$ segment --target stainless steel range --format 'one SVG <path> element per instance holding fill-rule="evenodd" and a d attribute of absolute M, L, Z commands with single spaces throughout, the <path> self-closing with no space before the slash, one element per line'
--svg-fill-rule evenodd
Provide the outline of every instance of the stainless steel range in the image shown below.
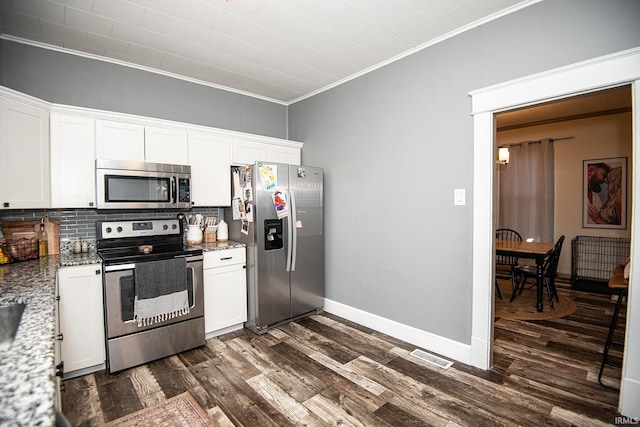
<path fill-rule="evenodd" d="M 184 247 L 183 238 L 184 230 L 181 219 L 152 219 L 148 220 L 97 221 L 97 250 L 104 263 L 103 280 L 107 350 L 107 363 L 111 373 L 204 345 L 203 257 L 202 250 Z"/>

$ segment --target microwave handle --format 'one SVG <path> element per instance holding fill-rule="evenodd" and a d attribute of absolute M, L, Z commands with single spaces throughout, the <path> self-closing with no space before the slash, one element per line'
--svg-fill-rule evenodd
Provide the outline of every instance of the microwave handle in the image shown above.
<path fill-rule="evenodd" d="M 171 193 L 170 195 L 171 203 L 174 204 L 176 203 L 177 199 L 176 177 L 172 177 L 171 180 Z"/>

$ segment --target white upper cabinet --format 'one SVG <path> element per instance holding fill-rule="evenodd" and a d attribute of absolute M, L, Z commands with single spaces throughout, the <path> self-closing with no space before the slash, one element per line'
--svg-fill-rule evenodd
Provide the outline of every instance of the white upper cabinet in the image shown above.
<path fill-rule="evenodd" d="M 192 184 L 192 201 L 194 206 L 230 206 L 231 200 L 230 174 L 231 156 L 231 141 L 227 138 L 200 132 L 188 132 L 188 154 L 191 166 Z"/>
<path fill-rule="evenodd" d="M 257 161 L 268 161 L 278 163 L 282 163 L 298 165 L 301 159 L 301 149 L 297 147 L 289 147 L 283 145 L 250 141 L 238 139 L 234 139 L 232 147 L 232 164 L 239 165 L 253 164 Z"/>
<path fill-rule="evenodd" d="M 145 126 L 145 162 L 187 165 L 189 164 L 187 131 L 183 130 Z"/>
<path fill-rule="evenodd" d="M 131 123 L 98 119 L 95 124 L 96 128 L 96 156 L 101 159 L 145 161 L 145 136 L 144 125 Z"/>
<path fill-rule="evenodd" d="M 258 161 L 264 161 L 269 160 L 269 146 L 266 144 L 257 142 L 235 139 L 233 140 L 232 155 L 232 163 L 235 165 L 241 165 L 252 164 Z"/>
<path fill-rule="evenodd" d="M 190 165 L 192 169 L 192 198 L 195 206 L 231 206 L 230 166 L 252 164 L 259 160 L 300 165 L 302 143 L 275 138 L 133 115 L 49 103 L 0 86 L 0 209 L 83 208 L 96 207 L 95 176 L 95 159 L 102 159 Z"/>
<path fill-rule="evenodd" d="M 143 124 L 97 119 L 96 124 L 96 157 L 102 159 L 140 161 L 158 163 L 179 164 L 188 165 L 187 130 L 148 126 Z"/>
<path fill-rule="evenodd" d="M 56 208 L 88 208 L 96 206 L 95 157 L 95 120 L 91 118 L 51 113 L 51 207 Z"/>
<path fill-rule="evenodd" d="M 21 102 L 10 97 L 0 96 L 0 208 L 22 208 L 26 209 L 35 208 L 50 208 L 50 170 L 49 147 L 49 112 L 47 108 L 41 108 L 31 102 Z"/>
<path fill-rule="evenodd" d="M 284 163 L 294 165 L 301 165 L 301 151 L 299 148 L 295 148 L 276 145 L 269 145 L 269 161 L 279 163 Z"/>

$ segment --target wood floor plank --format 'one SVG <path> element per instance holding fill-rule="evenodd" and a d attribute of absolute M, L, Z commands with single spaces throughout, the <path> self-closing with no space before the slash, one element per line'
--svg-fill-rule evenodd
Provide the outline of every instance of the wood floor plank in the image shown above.
<path fill-rule="evenodd" d="M 234 424 L 227 416 L 218 406 L 215 406 L 206 411 L 209 416 L 216 427 L 235 427 Z"/>
<path fill-rule="evenodd" d="M 529 425 L 521 420 L 517 410 L 503 395 L 495 395 L 488 391 L 471 387 L 455 379 L 444 377 L 441 373 L 426 369 L 405 369 L 410 362 L 400 359 L 396 359 L 386 366 L 382 366 L 371 360 L 362 357 L 350 363 L 359 373 L 366 374 L 389 386 L 390 390 L 405 399 L 409 399 L 412 406 L 403 409 L 414 414 L 417 408 L 423 407 L 442 417 L 448 417 L 457 423 L 464 424 L 473 419 L 479 425 L 495 425 L 506 420 L 515 425 Z M 534 419 L 538 423 L 545 418 L 544 413 L 538 413 Z M 496 408 L 509 407 L 509 411 L 500 412 L 499 417 L 495 412 Z M 400 406 L 398 399 L 390 399 L 392 403 Z M 410 376 L 400 371 L 411 372 Z M 451 408 L 455 408 L 455 414 L 452 414 Z M 396 369 L 404 364 L 404 369 Z"/>
<path fill-rule="evenodd" d="M 576 396 L 576 400 L 583 398 L 596 404 L 602 400 L 608 406 L 616 404 L 617 400 L 610 395 L 602 394 L 600 385 L 586 380 L 586 373 L 572 378 L 569 372 L 559 370 L 555 367 L 536 363 L 529 361 L 519 361 L 513 363 L 509 370 L 511 374 L 543 384 L 550 386 L 557 390 L 563 390 Z M 584 380 L 578 380 L 580 376 L 584 376 Z"/>
<path fill-rule="evenodd" d="M 167 398 L 181 394 L 185 391 L 189 391 L 196 401 L 205 409 L 216 406 L 216 402 L 207 392 L 191 371 L 182 363 L 179 357 L 175 356 L 167 357 L 147 364 Z"/>
<path fill-rule="evenodd" d="M 400 357 L 387 365 L 398 372 L 413 378 L 418 379 L 423 383 L 434 383 L 432 376 L 427 372 L 431 371 L 439 377 L 445 377 L 456 381 L 464 385 L 459 388 L 457 395 L 464 399 L 466 395 L 466 389 L 477 390 L 478 394 L 483 394 L 490 397 L 490 402 L 496 401 L 496 408 L 510 408 L 515 411 L 519 408 L 536 408 L 528 411 L 533 415 L 537 413 L 544 415 L 548 414 L 551 409 L 551 405 L 532 397 L 527 393 L 523 393 L 519 390 L 505 390 L 504 384 L 510 373 L 494 369 L 488 371 L 492 377 L 478 376 L 478 369 L 456 364 L 457 369 L 442 369 L 412 356 L 405 350 L 397 348 L 392 351 Z M 449 387 L 451 383 L 445 379 L 441 379 Z M 487 371 L 479 371 L 483 374 Z M 536 422 L 541 421 L 537 418 Z"/>
<path fill-rule="evenodd" d="M 317 352 L 310 355 L 311 358 L 343 377 L 363 388 L 378 396 L 387 390 L 384 386 L 376 382 L 365 376 L 360 375 L 348 366 L 340 363 L 319 352 Z"/>
<path fill-rule="evenodd" d="M 205 362 L 194 367 L 193 371 L 218 403 L 218 405 L 231 420 L 234 424 L 242 426 L 271 426 L 275 427 L 293 425 L 287 418 L 270 405 L 242 379 L 234 374 L 231 370 L 223 366 L 217 366 L 212 363 Z"/>
<path fill-rule="evenodd" d="M 158 383 L 152 372 L 147 365 L 143 365 L 131 369 L 130 377 L 132 384 L 143 407 L 150 407 L 167 399 L 162 389 Z"/>
<path fill-rule="evenodd" d="M 117 380 L 104 383 L 103 384 L 97 383 L 97 387 L 100 398 L 101 405 L 104 415 L 105 422 L 107 422 L 135 412 L 144 408 L 137 396 L 136 391 L 129 377 L 122 377 Z M 96 380 L 100 377 L 96 375 Z"/>
<path fill-rule="evenodd" d="M 388 352 L 393 346 L 386 344 L 384 341 L 371 336 L 360 335 L 357 330 L 351 329 L 346 327 L 342 328 L 337 328 L 332 324 L 318 321 L 314 318 L 308 318 L 300 321 L 299 323 L 306 328 L 318 334 L 326 337 L 360 355 L 364 355 L 380 362 L 385 363 L 393 358 Z"/>
<path fill-rule="evenodd" d="M 230 347 L 240 354 L 250 363 L 257 368 L 260 372 L 296 399 L 301 402 L 306 400 L 325 389 L 326 385 L 321 381 L 296 366 L 276 352 L 275 352 L 258 340 L 254 340 L 250 343 L 240 339 L 235 339 L 227 342 Z"/>
<path fill-rule="evenodd" d="M 386 402 L 386 400 L 361 387 L 340 375 L 318 362 L 308 357 L 287 343 L 282 343 L 273 347 L 273 349 L 297 364 L 300 368 L 306 371 L 323 382 L 328 387 L 321 393 L 326 397 L 339 401 L 346 396 L 360 406 L 372 413 Z"/>
<path fill-rule="evenodd" d="M 326 425 L 337 426 L 347 425 L 364 427 L 368 426 L 391 427 L 383 420 L 371 413 L 364 410 L 347 398 L 342 399 L 338 402 L 323 395 L 316 395 L 302 403 L 318 418 L 323 421 Z"/>
<path fill-rule="evenodd" d="M 287 334 L 296 339 L 299 343 L 303 343 L 307 346 L 319 352 L 340 363 L 346 363 L 358 357 L 358 353 L 332 340 L 312 331 L 296 322 L 281 326 Z"/>
<path fill-rule="evenodd" d="M 68 419 L 71 424 L 76 427 L 100 425 L 105 423 L 104 417 L 94 375 L 90 374 L 76 379 L 71 383 L 68 382 L 63 385 L 63 392 L 62 409 L 63 413 L 68 414 Z"/>
<path fill-rule="evenodd" d="M 297 400 L 286 391 L 273 382 L 265 374 L 260 374 L 246 381 L 247 383 L 266 400 L 288 419 L 295 424 L 308 424 L 312 418 L 311 414 L 304 405 L 300 404 Z"/>
<path fill-rule="evenodd" d="M 446 370 L 410 355 L 413 345 L 328 313 L 317 314 L 270 330 L 261 336 L 244 329 L 210 339 L 202 347 L 113 374 L 104 371 L 65 381 L 62 396 L 64 411 L 75 427 L 97 426 L 189 390 L 217 426 L 296 426 L 311 425 L 416 426 L 455 426 L 612 425 L 617 415 L 618 392 L 601 388 L 596 379 L 614 304 L 609 296 L 572 290 L 568 284 L 559 282 L 558 291 L 576 302 L 577 312 L 563 318 L 543 321 L 495 319 L 492 370 L 483 370 L 457 362 Z M 604 381 L 619 385 L 621 369 L 606 367 Z M 616 341 L 624 338 L 624 323 L 621 319 L 615 334 Z M 614 343 L 611 354 L 620 357 L 624 348 Z"/>
<path fill-rule="evenodd" d="M 556 407 L 561 407 L 576 413 L 580 413 L 592 419 L 613 423 L 614 418 L 617 412 L 615 407 L 604 404 L 598 404 L 577 396 L 571 392 L 565 391 L 546 384 L 542 383 L 515 375 L 511 375 L 505 384 L 506 387 L 517 389 L 525 391 L 534 397 L 542 401 L 546 401 Z"/>

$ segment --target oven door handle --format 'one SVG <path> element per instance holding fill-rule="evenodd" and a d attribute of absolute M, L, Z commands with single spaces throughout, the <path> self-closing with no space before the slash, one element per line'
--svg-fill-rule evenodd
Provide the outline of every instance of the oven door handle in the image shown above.
<path fill-rule="evenodd" d="M 135 263 L 132 263 L 128 264 L 123 264 L 109 265 L 104 267 L 104 271 L 106 272 L 117 271 L 128 270 L 135 269 Z"/>

